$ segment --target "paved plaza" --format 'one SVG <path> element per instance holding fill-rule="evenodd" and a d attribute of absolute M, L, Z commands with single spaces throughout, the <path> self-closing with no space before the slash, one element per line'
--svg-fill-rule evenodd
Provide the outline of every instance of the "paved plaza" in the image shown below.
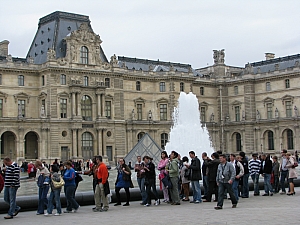
<path fill-rule="evenodd" d="M 188 202 L 184 202 L 179 206 L 174 206 L 163 203 L 158 206 L 145 207 L 140 205 L 139 202 L 131 202 L 129 207 L 118 206 L 116 207 L 111 204 L 108 212 L 92 212 L 92 206 L 82 206 L 77 213 L 64 214 L 61 216 L 52 216 L 46 217 L 42 215 L 39 216 L 35 215 L 35 211 L 20 212 L 18 216 L 11 220 L 6 221 L 2 217 L 6 214 L 1 214 L 0 224 L 22 224 L 24 225 L 41 224 L 45 225 L 50 224 L 73 224 L 71 223 L 104 224 L 106 225 L 119 223 L 124 225 L 135 224 L 190 224 L 226 224 L 230 225 L 239 224 L 264 224 L 262 225 L 300 224 L 299 219 L 299 214 L 300 188 L 295 188 L 296 196 L 278 195 L 262 197 L 264 196 L 253 197 L 253 192 L 250 192 L 250 199 L 241 199 L 236 209 L 231 209 L 231 202 L 228 200 L 224 200 L 224 205 L 223 210 L 216 211 L 213 207 L 217 204 L 213 202 L 197 204 L 191 204 Z"/>

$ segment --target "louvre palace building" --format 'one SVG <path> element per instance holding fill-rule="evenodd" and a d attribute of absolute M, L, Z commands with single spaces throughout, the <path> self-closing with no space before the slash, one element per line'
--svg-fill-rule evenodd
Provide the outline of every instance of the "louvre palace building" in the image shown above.
<path fill-rule="evenodd" d="M 248 155 L 255 152 L 262 153 L 279 154 L 282 148 L 294 151 L 300 148 L 299 116 L 300 98 L 300 54 L 277 58 L 271 53 L 267 53 L 264 61 L 248 63 L 243 68 L 225 65 L 225 50 L 212 50 L 213 65 L 201 68 L 193 68 L 188 64 L 175 63 L 121 56 L 106 56 L 101 46 L 102 41 L 99 35 L 93 31 L 88 16 L 56 11 L 39 20 L 38 29 L 25 58 L 12 57 L 9 53 L 9 40 L 0 40 L 0 124 L 1 158 L 8 156 L 17 161 L 41 159 L 49 162 L 56 158 L 63 160 L 70 158 L 86 160 L 97 154 L 103 155 L 106 161 L 114 164 L 118 158 L 123 157 L 131 150 L 146 133 L 163 149 L 169 138 L 173 110 L 176 105 L 180 92 L 193 93 L 198 97 L 202 125 L 207 127 L 213 147 L 226 153 L 237 153 L 244 150 Z"/>

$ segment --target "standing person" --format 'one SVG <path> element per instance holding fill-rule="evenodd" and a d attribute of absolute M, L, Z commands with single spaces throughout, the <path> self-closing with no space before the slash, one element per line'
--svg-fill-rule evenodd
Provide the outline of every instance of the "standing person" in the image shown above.
<path fill-rule="evenodd" d="M 201 164 L 200 160 L 196 156 L 194 151 L 190 151 L 189 154 L 189 155 L 192 160 L 191 159 L 191 164 L 188 166 L 187 166 L 190 170 L 191 168 L 191 184 L 193 192 L 193 201 L 189 202 L 192 203 L 200 203 L 202 202 L 201 195 L 201 190 L 199 180 L 201 180 Z"/>
<path fill-rule="evenodd" d="M 13 219 L 13 217 L 17 215 L 21 209 L 16 203 L 16 197 L 17 191 L 20 186 L 20 169 L 17 163 L 13 162 L 10 158 L 6 157 L 3 160 L 3 162 L 6 167 L 5 171 L 4 192 L 4 201 L 9 205 L 9 209 L 8 214 L 3 218 L 8 219 Z"/>
<path fill-rule="evenodd" d="M 296 179 L 297 179 L 297 175 L 295 167 L 296 159 L 294 156 L 292 156 L 290 152 L 287 152 L 286 155 L 287 162 L 286 165 L 286 169 L 287 167 L 289 172 L 288 177 L 289 187 L 290 191 L 286 194 L 289 195 L 294 195 L 295 193 L 294 189 L 294 185 L 293 180 Z M 298 162 L 296 165 L 298 166 Z"/>
<path fill-rule="evenodd" d="M 145 164 L 144 168 L 145 170 L 145 179 L 147 198 L 147 203 L 143 206 L 147 206 L 147 207 L 151 205 L 151 187 L 155 200 L 155 205 L 159 205 L 160 203 L 158 194 L 156 190 L 156 181 L 155 166 L 152 162 L 153 158 L 152 158 L 148 156 L 144 156 L 143 159 L 143 160 Z"/>
<path fill-rule="evenodd" d="M 65 182 L 64 190 L 67 203 L 67 207 L 64 213 L 71 213 L 72 211 L 73 208 L 75 213 L 76 212 L 77 212 L 80 206 L 79 205 L 76 201 L 74 197 L 75 187 L 76 189 L 75 178 L 75 171 L 72 167 L 72 163 L 70 161 L 66 161 L 65 164 L 66 169 L 64 173 L 63 178 Z"/>
<path fill-rule="evenodd" d="M 245 152 L 240 152 L 239 155 L 241 156 L 242 160 L 242 162 L 241 162 L 243 166 L 244 170 L 244 174 L 242 178 L 241 177 L 242 182 L 242 186 L 241 197 L 244 198 L 249 198 L 249 183 L 248 185 L 249 177 L 249 168 L 248 161 L 245 155 Z"/>
<path fill-rule="evenodd" d="M 275 194 L 279 192 L 279 178 L 280 172 L 279 168 L 280 170 L 280 165 L 278 161 L 278 157 L 277 156 L 273 156 L 272 158 L 273 160 L 272 169 L 272 173 L 274 177 L 274 180 L 273 187 L 272 187 Z"/>
<path fill-rule="evenodd" d="M 86 175 L 93 176 L 93 191 L 95 194 L 95 191 L 97 183 L 97 169 L 98 165 L 96 161 L 96 157 L 93 157 L 92 161 L 93 161 L 92 167 L 90 168 L 87 167 L 87 170 L 83 171 L 80 172 L 80 174 Z"/>
<path fill-rule="evenodd" d="M 44 215 L 44 208 L 47 208 L 48 204 L 47 196 L 49 189 L 49 177 L 50 173 L 47 167 L 45 167 L 43 163 L 41 161 L 37 160 L 35 163 L 35 167 L 37 168 L 36 178 L 38 186 L 39 193 L 38 208 L 36 215 Z"/>
<path fill-rule="evenodd" d="M 190 182 L 189 177 L 185 177 L 185 171 L 188 170 L 187 164 L 188 165 L 189 165 L 189 161 L 188 157 L 185 156 L 182 158 L 183 166 L 180 171 L 180 175 L 182 182 L 182 187 L 184 195 L 184 199 L 183 197 L 182 201 L 189 201 L 189 192 Z"/>
<path fill-rule="evenodd" d="M 159 176 L 160 182 L 160 188 L 161 188 L 163 192 L 164 198 L 163 202 L 169 203 L 169 199 L 168 188 L 166 188 L 161 180 L 168 172 L 166 170 L 166 165 L 167 165 L 169 161 L 168 159 L 168 155 L 166 151 L 162 151 L 164 152 L 161 152 L 161 159 L 157 167 L 160 172 Z"/>
<path fill-rule="evenodd" d="M 226 156 L 222 154 L 219 156 L 220 162 L 219 166 L 218 164 L 217 176 L 216 180 L 217 182 L 219 194 L 218 195 L 218 202 L 216 207 L 214 209 L 218 210 L 223 208 L 224 194 L 226 188 L 228 193 L 229 193 L 232 204 L 232 208 L 236 208 L 237 204 L 237 200 L 236 199 L 232 189 L 232 183 L 233 183 L 236 176 L 236 173 L 234 168 L 232 164 L 231 163 L 227 163 Z"/>
<path fill-rule="evenodd" d="M 55 203 L 57 211 L 54 215 L 56 216 L 60 216 L 62 212 L 61 209 L 60 195 L 62 187 L 56 188 L 55 188 L 53 184 L 52 179 L 57 182 L 60 182 L 60 179 L 64 179 L 58 174 L 59 170 L 57 164 L 54 164 L 50 166 L 50 191 L 51 189 L 50 195 L 48 201 L 47 213 L 44 214 L 45 216 L 52 215 L 53 207 L 54 209 L 53 202 L 54 200 L 55 202 Z"/>
<path fill-rule="evenodd" d="M 35 178 L 36 176 L 36 169 L 33 163 L 32 162 L 31 160 L 30 163 L 29 162 L 27 169 L 29 179 L 30 178 Z"/>
<path fill-rule="evenodd" d="M 119 161 L 119 165 L 117 169 L 118 172 L 117 177 L 115 184 L 115 193 L 116 191 L 117 202 L 114 206 L 122 205 L 121 204 L 121 202 L 120 191 L 123 187 L 126 193 L 126 203 L 122 206 L 129 206 L 130 197 L 130 193 L 129 189 L 131 186 L 131 171 L 128 165 L 125 164 L 125 160 L 122 158 L 120 158 Z"/>
<path fill-rule="evenodd" d="M 168 174 L 169 172 L 170 181 L 172 184 L 172 188 L 170 189 L 170 193 L 172 201 L 172 205 L 180 205 L 180 201 L 178 189 L 178 185 L 179 169 L 178 163 L 179 163 L 178 157 L 178 153 L 176 151 L 172 151 L 170 156 L 170 160 L 166 168 L 167 168 Z"/>
<path fill-rule="evenodd" d="M 143 205 L 147 204 L 146 199 L 147 201 L 147 195 L 145 187 L 145 177 L 144 162 L 142 162 L 141 157 L 142 156 L 137 156 L 137 161 L 134 168 L 137 176 L 137 182 L 139 186 L 140 191 L 142 199 L 142 201 L 141 205 Z"/>
<path fill-rule="evenodd" d="M 287 150 L 283 149 L 281 153 L 282 156 L 280 162 L 280 179 L 281 193 L 279 194 L 286 194 L 285 185 L 285 180 L 288 179 L 288 174 L 289 172 L 287 167 L 286 169 L 287 160 L 286 156 Z"/>
<path fill-rule="evenodd" d="M 235 195 L 237 201 L 239 201 L 239 192 L 238 190 L 240 178 L 242 177 L 244 173 L 244 169 L 242 164 L 237 160 L 235 154 L 230 154 L 230 163 L 234 166 L 235 170 L 235 178 L 232 184 L 232 188 Z"/>
<path fill-rule="evenodd" d="M 57 165 L 55 166 L 59 167 L 59 163 L 57 158 L 56 157 L 53 163 L 53 165 Z"/>
<path fill-rule="evenodd" d="M 261 173 L 264 178 L 264 186 L 265 194 L 261 195 L 264 196 L 273 196 L 273 189 L 271 183 L 272 164 L 272 162 L 269 157 L 264 154 L 262 154 L 261 157 Z"/>
<path fill-rule="evenodd" d="M 95 202 L 96 207 L 94 208 L 93 209 L 94 212 L 104 212 L 108 211 L 109 207 L 108 199 L 106 193 L 105 195 L 104 187 L 108 181 L 108 170 L 106 166 L 103 162 L 102 156 L 96 156 L 97 170 L 97 179 L 98 183 L 97 183 L 95 192 L 94 196 Z M 101 202 L 103 203 L 103 207 L 101 206 Z"/>
<path fill-rule="evenodd" d="M 204 197 L 203 195 L 202 199 L 206 199 L 207 198 L 208 188 L 209 190 L 209 185 L 207 173 L 208 173 L 207 165 L 204 163 L 203 163 L 202 168 L 203 183 L 204 191 Z M 207 158 L 207 153 L 205 152 L 203 152 L 202 155 L 203 162 L 205 162 L 205 161 Z"/>
<path fill-rule="evenodd" d="M 209 184 L 209 188 L 207 194 L 206 200 L 203 201 L 205 202 L 211 202 L 213 192 L 215 195 L 215 200 L 217 203 L 218 199 L 218 188 L 216 180 L 217 175 L 217 171 L 219 163 L 220 163 L 219 158 L 219 154 L 216 152 L 215 152 L 211 155 L 212 159 L 212 160 L 208 157 L 204 160 L 204 164 L 206 165 L 208 170 L 207 177 Z"/>
<path fill-rule="evenodd" d="M 261 164 L 260 160 L 257 159 L 258 155 L 259 154 L 254 153 L 253 155 L 252 153 L 252 158 L 249 162 L 249 167 L 250 175 L 253 181 L 254 187 L 254 196 L 258 196 L 260 195 L 259 188 L 259 176 L 261 165 Z"/>

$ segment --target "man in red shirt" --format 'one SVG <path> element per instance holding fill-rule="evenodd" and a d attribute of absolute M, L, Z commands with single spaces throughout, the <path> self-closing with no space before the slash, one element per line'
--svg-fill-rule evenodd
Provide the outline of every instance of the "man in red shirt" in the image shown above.
<path fill-rule="evenodd" d="M 102 156 L 96 156 L 96 161 L 98 165 L 97 172 L 97 183 L 95 192 L 94 197 L 95 202 L 96 206 L 93 210 L 95 212 L 104 212 L 108 211 L 108 207 L 109 209 L 107 194 L 106 196 L 104 190 L 104 186 L 108 180 L 108 170 L 106 166 L 102 161 Z M 103 207 L 101 207 L 101 202 L 103 203 Z"/>

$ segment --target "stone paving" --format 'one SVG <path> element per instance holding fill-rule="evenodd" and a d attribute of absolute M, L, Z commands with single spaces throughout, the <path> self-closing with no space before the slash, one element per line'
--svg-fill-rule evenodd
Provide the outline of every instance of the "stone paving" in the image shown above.
<path fill-rule="evenodd" d="M 212 203 L 191 204 L 188 202 L 184 202 L 179 206 L 174 206 L 163 203 L 158 206 L 145 207 L 140 205 L 139 202 L 131 202 L 129 207 L 118 206 L 116 207 L 111 204 L 108 212 L 92 212 L 92 206 L 82 206 L 77 213 L 64 214 L 60 216 L 52 216 L 46 217 L 42 215 L 35 215 L 35 211 L 21 212 L 14 219 L 8 220 L 3 219 L 4 214 L 0 214 L 0 224 L 11 224 L 9 225 L 20 224 L 26 225 L 41 224 L 46 225 L 55 223 L 64 224 L 78 223 L 97 224 L 103 224 L 107 225 L 119 223 L 123 225 L 136 224 L 142 225 L 143 224 L 189 224 L 226 224 L 231 225 L 240 224 L 253 225 L 251 224 L 276 225 L 287 224 L 292 225 L 300 224 L 299 220 L 299 216 L 300 188 L 294 188 L 297 194 L 293 196 L 281 195 L 277 194 L 273 196 L 260 196 L 254 197 L 251 191 L 249 199 L 241 199 L 236 209 L 231 208 L 231 202 L 228 200 L 224 200 L 224 205 L 222 210 L 215 211 L 214 207 L 217 203 L 211 202 Z"/>

